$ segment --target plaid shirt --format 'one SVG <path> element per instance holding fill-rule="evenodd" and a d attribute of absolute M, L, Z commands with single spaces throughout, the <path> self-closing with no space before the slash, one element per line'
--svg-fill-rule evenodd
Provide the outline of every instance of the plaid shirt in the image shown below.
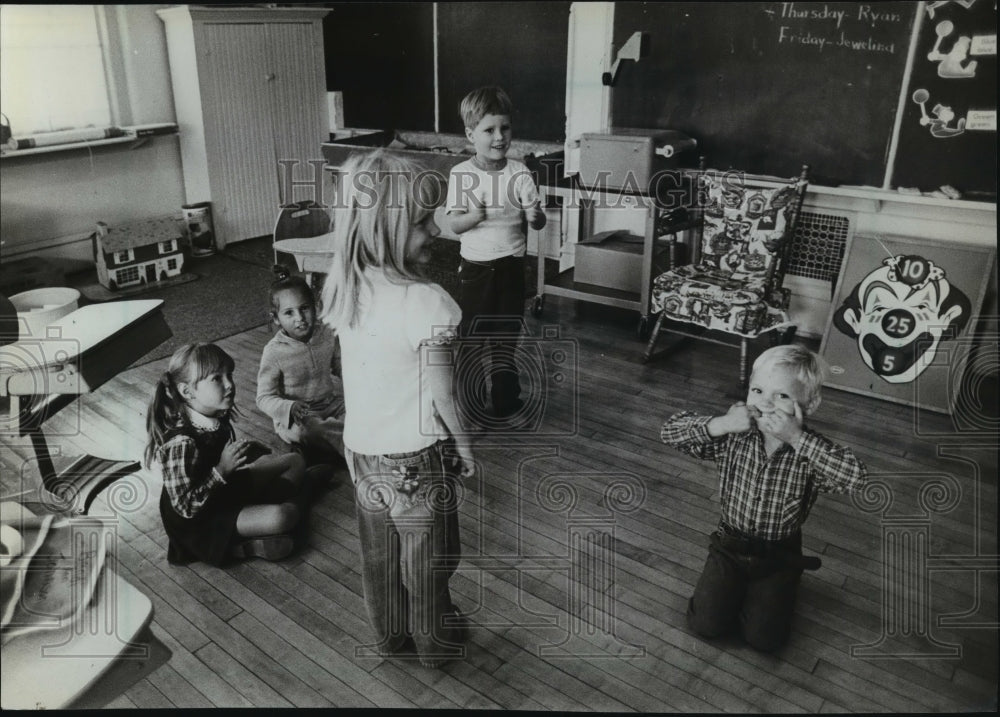
<path fill-rule="evenodd" d="M 756 427 L 747 432 L 711 437 L 706 426 L 712 418 L 685 411 L 671 416 L 662 426 L 660 435 L 663 442 L 697 458 L 716 460 L 719 469 L 722 521 L 749 536 L 767 540 L 779 540 L 795 534 L 806 520 L 819 492 L 847 492 L 859 489 L 866 481 L 867 469 L 850 449 L 836 445 L 821 435 L 803 426 L 802 438 L 794 449 L 785 443 L 768 458 L 764 446 L 763 435 Z"/>
<path fill-rule="evenodd" d="M 184 518 L 191 518 L 202 508 L 216 489 L 225 485 L 225 481 L 215 468 L 222 448 L 232 437 L 232 428 L 228 421 L 221 421 L 213 430 L 194 425 L 184 432 L 175 434 L 157 449 L 154 459 L 162 476 L 163 486 L 175 511 Z"/>

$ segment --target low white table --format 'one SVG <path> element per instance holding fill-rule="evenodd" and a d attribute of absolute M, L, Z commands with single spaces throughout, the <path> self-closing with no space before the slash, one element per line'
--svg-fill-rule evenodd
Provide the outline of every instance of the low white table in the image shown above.
<path fill-rule="evenodd" d="M 312 272 L 327 273 L 332 259 L 335 253 L 332 246 L 333 234 L 329 233 L 314 237 L 302 238 L 292 238 L 275 241 L 273 246 L 275 253 L 288 253 L 294 257 L 299 271 L 306 273 L 308 281 Z"/>

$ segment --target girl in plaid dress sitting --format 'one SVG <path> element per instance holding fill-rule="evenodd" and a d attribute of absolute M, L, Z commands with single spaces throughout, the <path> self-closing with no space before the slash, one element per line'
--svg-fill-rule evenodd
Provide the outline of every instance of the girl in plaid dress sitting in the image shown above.
<path fill-rule="evenodd" d="M 235 361 L 214 343 L 187 344 L 176 350 L 156 386 L 147 414 L 148 443 L 144 454 L 146 467 L 154 466 L 163 479 L 159 509 L 169 541 L 168 561 L 179 565 L 197 561 L 218 565 L 228 558 L 259 557 L 275 561 L 291 553 L 294 543 L 290 534 L 300 519 L 300 508 L 295 501 L 304 486 L 305 462 L 297 454 L 269 455 L 270 450 L 255 441 L 237 440 L 233 426 L 235 387 L 232 376 Z"/>

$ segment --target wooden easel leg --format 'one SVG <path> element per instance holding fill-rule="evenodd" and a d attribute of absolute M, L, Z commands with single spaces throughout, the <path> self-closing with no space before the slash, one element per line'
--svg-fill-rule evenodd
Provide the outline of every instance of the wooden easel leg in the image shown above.
<path fill-rule="evenodd" d="M 745 337 L 741 337 L 740 348 L 739 383 L 741 392 L 746 390 L 747 385 L 747 371 L 748 349 L 748 341 Z"/>
<path fill-rule="evenodd" d="M 643 355 L 643 362 L 645 363 L 649 361 L 652 356 L 653 351 L 661 330 L 665 317 L 664 313 L 661 311 L 659 314 L 651 332 L 650 337 Z"/>

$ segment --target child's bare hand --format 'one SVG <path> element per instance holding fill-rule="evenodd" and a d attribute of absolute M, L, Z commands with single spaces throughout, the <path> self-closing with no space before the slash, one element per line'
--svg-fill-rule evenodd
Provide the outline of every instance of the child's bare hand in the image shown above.
<path fill-rule="evenodd" d="M 790 445 L 795 445 L 802 434 L 803 413 L 800 404 L 793 402 L 794 414 L 789 414 L 782 410 L 776 408 L 771 412 L 762 414 L 757 422 L 759 427 L 762 432 Z"/>
<path fill-rule="evenodd" d="M 545 214 L 540 205 L 536 203 L 526 209 L 526 217 L 528 222 L 532 229 L 539 230 L 545 226 L 546 220 Z"/>
<path fill-rule="evenodd" d="M 737 402 L 731 406 L 727 413 L 721 416 L 717 416 L 708 423 L 709 433 L 714 436 L 719 436 L 731 433 L 741 433 L 750 430 L 753 424 L 753 416 L 750 410 L 744 402 Z"/>
<path fill-rule="evenodd" d="M 250 464 L 254 463 L 262 457 L 271 454 L 272 450 L 267 446 L 255 440 L 247 441 L 246 463 Z"/>
<path fill-rule="evenodd" d="M 228 478 L 232 473 L 246 465 L 249 448 L 249 442 L 245 440 L 235 440 L 228 443 L 224 448 L 221 455 L 219 463 L 216 468 L 223 478 Z"/>
<path fill-rule="evenodd" d="M 471 445 L 468 441 L 456 439 L 455 446 L 458 456 L 453 459 L 455 467 L 460 465 L 460 476 L 463 478 L 469 478 L 475 474 L 475 461 L 471 449 Z"/>
<path fill-rule="evenodd" d="M 308 413 L 308 408 L 304 402 L 297 401 L 293 403 L 290 412 L 290 419 L 292 424 L 297 424 L 301 425 L 304 421 Z"/>

